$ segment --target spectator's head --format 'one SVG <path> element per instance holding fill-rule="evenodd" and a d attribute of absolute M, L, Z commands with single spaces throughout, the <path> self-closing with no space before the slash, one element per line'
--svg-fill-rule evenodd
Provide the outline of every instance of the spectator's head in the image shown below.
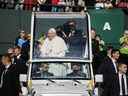
<path fill-rule="evenodd" d="M 4 54 L 2 57 L 2 64 L 6 65 L 4 66 L 11 64 L 12 63 L 12 59 L 10 55 L 11 54 L 6 53 L 8 54 Z"/>
<path fill-rule="evenodd" d="M 101 40 L 101 36 L 100 35 L 96 35 L 95 38 L 98 42 L 99 41 Z"/>
<path fill-rule="evenodd" d="M 107 56 L 111 57 L 111 53 L 113 49 L 113 46 L 108 46 L 107 49 Z"/>
<path fill-rule="evenodd" d="M 116 60 L 118 60 L 120 55 L 120 53 L 118 49 L 113 49 L 111 52 L 111 57 Z"/>
<path fill-rule="evenodd" d="M 26 36 L 26 32 L 23 30 L 21 30 L 20 33 L 20 38 L 23 38 L 23 40 Z"/>
<path fill-rule="evenodd" d="M 105 3 L 110 4 L 112 3 L 111 0 L 106 0 Z"/>
<path fill-rule="evenodd" d="M 76 22 L 74 20 L 70 20 L 69 22 L 68 20 L 68 25 L 69 29 L 74 30 L 76 27 Z"/>
<path fill-rule="evenodd" d="M 73 72 L 81 71 L 80 70 L 80 64 L 74 63 L 73 62 L 72 67 Z"/>
<path fill-rule="evenodd" d="M 100 3 L 104 1 L 102 0 L 96 0 L 96 2 Z"/>
<path fill-rule="evenodd" d="M 7 53 L 11 54 L 14 53 L 14 48 L 9 48 L 7 51 Z"/>
<path fill-rule="evenodd" d="M 124 32 L 124 36 L 127 37 L 128 37 L 128 30 L 125 30 Z"/>
<path fill-rule="evenodd" d="M 55 36 L 56 38 L 57 33 L 56 35 L 56 30 L 54 28 L 50 28 L 48 31 L 47 36 L 49 40 L 52 40 Z"/>
<path fill-rule="evenodd" d="M 31 34 L 27 34 L 27 40 L 31 40 Z"/>
<path fill-rule="evenodd" d="M 40 70 L 44 72 L 48 72 L 49 68 L 49 65 L 47 64 L 41 64 L 40 66 Z"/>
<path fill-rule="evenodd" d="M 126 74 L 127 70 L 127 64 L 126 64 L 122 62 L 121 61 L 118 65 L 118 67 L 119 73 L 124 74 Z"/>
<path fill-rule="evenodd" d="M 8 55 L 9 53 L 12 58 L 14 55 L 14 48 L 9 48 L 7 51 Z"/>
<path fill-rule="evenodd" d="M 62 26 L 58 26 L 54 29 L 56 29 L 56 32 L 60 32 L 63 31 L 63 27 Z"/>
<path fill-rule="evenodd" d="M 14 50 L 14 55 L 17 56 L 21 54 L 21 47 L 17 46 L 16 46 Z"/>
<path fill-rule="evenodd" d="M 96 31 L 93 27 L 91 30 L 91 38 L 94 39 L 95 39 L 96 35 Z"/>

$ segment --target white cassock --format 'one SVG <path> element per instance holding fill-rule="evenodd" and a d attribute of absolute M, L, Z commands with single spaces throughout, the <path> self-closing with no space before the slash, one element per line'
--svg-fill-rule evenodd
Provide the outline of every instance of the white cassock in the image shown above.
<path fill-rule="evenodd" d="M 41 48 L 41 57 L 64 57 L 67 50 L 68 50 L 67 46 L 65 42 L 61 37 L 57 36 L 56 37 L 51 40 L 50 40 L 47 38 L 45 39 L 43 44 Z M 67 69 L 65 65 L 64 64 L 60 64 L 50 63 L 49 66 L 49 72 L 53 73 L 55 77 L 56 76 L 62 76 L 66 75 L 66 69 Z"/>
<path fill-rule="evenodd" d="M 61 37 L 57 36 L 55 37 L 51 40 L 50 40 L 47 38 L 45 39 L 43 44 L 41 48 L 41 57 L 64 57 L 67 50 L 68 50 L 67 46 L 65 42 Z"/>

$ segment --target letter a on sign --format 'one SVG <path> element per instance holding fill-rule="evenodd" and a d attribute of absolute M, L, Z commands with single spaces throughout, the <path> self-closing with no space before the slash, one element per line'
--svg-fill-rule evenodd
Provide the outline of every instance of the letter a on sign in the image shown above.
<path fill-rule="evenodd" d="M 109 30 L 110 32 L 111 28 L 110 23 L 109 22 L 105 22 L 103 29 L 105 32 L 105 30 Z"/>

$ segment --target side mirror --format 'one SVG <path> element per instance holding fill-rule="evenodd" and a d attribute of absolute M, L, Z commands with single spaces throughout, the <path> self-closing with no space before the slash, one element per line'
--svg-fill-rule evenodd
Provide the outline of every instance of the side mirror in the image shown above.
<path fill-rule="evenodd" d="M 27 82 L 27 74 L 20 74 L 20 82 Z"/>
<path fill-rule="evenodd" d="M 95 77 L 95 82 L 98 83 L 102 83 L 103 81 L 103 75 L 101 74 L 96 74 Z"/>

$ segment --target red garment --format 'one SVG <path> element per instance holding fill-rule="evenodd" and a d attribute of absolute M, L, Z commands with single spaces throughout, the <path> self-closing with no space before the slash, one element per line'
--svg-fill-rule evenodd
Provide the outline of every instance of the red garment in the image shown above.
<path fill-rule="evenodd" d="M 52 5 L 57 5 L 59 1 L 60 0 L 52 0 Z"/>
<path fill-rule="evenodd" d="M 128 8 L 128 3 L 126 2 L 119 2 L 117 5 L 118 8 Z"/>
<path fill-rule="evenodd" d="M 33 6 L 37 4 L 37 0 L 24 0 L 24 6 L 25 10 L 32 10 Z"/>

